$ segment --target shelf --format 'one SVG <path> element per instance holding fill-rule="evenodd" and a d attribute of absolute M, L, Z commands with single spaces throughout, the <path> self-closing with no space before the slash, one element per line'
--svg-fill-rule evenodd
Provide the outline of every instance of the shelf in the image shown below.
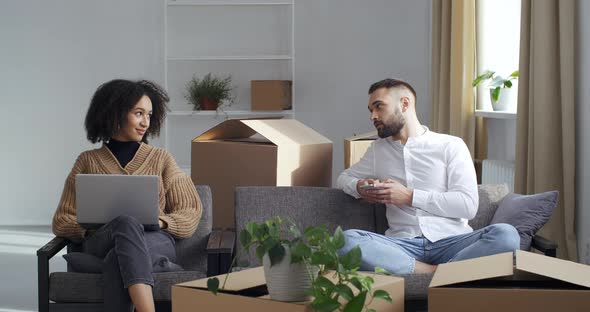
<path fill-rule="evenodd" d="M 248 60 L 290 60 L 293 58 L 288 55 L 255 55 L 253 56 L 214 56 L 192 57 L 170 57 L 166 59 L 169 61 L 230 61 L 235 60 L 233 61 Z"/>
<path fill-rule="evenodd" d="M 190 175 L 190 143 L 197 133 L 201 133 L 215 126 L 222 120 L 247 118 L 277 118 L 292 119 L 295 115 L 294 110 L 266 111 L 250 111 L 251 79 L 294 80 L 294 32 L 295 0 L 165 0 L 163 4 L 164 8 L 164 40 L 165 46 L 163 55 L 164 75 L 164 85 L 172 100 L 167 121 L 164 125 L 162 142 L 164 147 L 172 153 L 183 171 Z M 193 106 L 183 101 L 186 83 L 195 75 L 202 75 L 208 72 L 222 76 L 231 75 L 235 87 L 236 105 L 222 107 L 216 111 L 192 111 Z M 214 27 L 224 20 L 230 20 L 239 27 Z M 291 100 L 295 103 L 294 93 Z"/>
<path fill-rule="evenodd" d="M 293 114 L 293 110 L 273 111 L 247 111 L 242 111 L 172 111 L 167 114 L 169 116 L 205 116 L 226 115 L 231 116 L 244 115 L 253 116 L 257 115 L 272 116 L 288 116 Z"/>
<path fill-rule="evenodd" d="M 494 111 L 480 110 L 476 110 L 475 112 L 475 116 L 478 117 L 490 118 L 501 119 L 505 119 L 512 120 L 516 119 L 517 114 L 515 113 L 517 112 L 503 111 Z"/>
<path fill-rule="evenodd" d="M 201 1 L 168 1 L 167 4 L 169 6 L 244 6 L 277 5 L 293 5 L 289 2 L 245 2 L 241 3 L 237 2 L 223 2 Z"/>

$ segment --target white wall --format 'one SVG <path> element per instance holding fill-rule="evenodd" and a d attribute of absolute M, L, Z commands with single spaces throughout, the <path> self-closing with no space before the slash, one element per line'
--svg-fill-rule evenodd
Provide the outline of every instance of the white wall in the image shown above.
<path fill-rule="evenodd" d="M 0 123 L 1 160 L 0 201 L 0 225 L 49 224 L 63 187 L 63 183 L 77 155 L 92 146 L 85 139 L 83 120 L 92 94 L 100 83 L 117 77 L 133 79 L 145 78 L 164 83 L 164 4 L 162 0 L 140 0 L 66 1 L 22 0 L 0 2 L 0 103 L 4 117 Z M 430 36 L 430 1 L 375 0 L 369 1 L 295 0 L 295 82 L 296 118 L 311 126 L 334 141 L 334 175 L 343 169 L 343 138 L 372 129 L 367 110 L 367 89 L 372 82 L 387 77 L 399 77 L 412 83 L 418 92 L 418 114 L 424 124 L 429 124 Z M 12 284 L 0 285 L 0 309 L 36 310 L 35 250 L 51 237 L 47 226 L 38 235 L 24 230 L 3 230 L 0 234 L 0 280 L 10 280 Z M 65 264 L 58 254 L 50 267 L 62 272 Z"/>
<path fill-rule="evenodd" d="M 50 224 L 52 215 L 59 200 L 65 178 L 78 154 L 91 146 L 85 139 L 83 121 L 91 96 L 99 84 L 114 78 L 148 78 L 163 83 L 163 4 L 161 0 L 105 1 L 24 0 L 26 1 L 0 1 L 0 100 L 3 116 L 0 126 L 0 141 L 2 145 L 0 168 L 2 175 L 0 182 L 0 224 Z"/>
<path fill-rule="evenodd" d="M 296 0 L 295 5 L 295 82 L 295 118 L 308 125 L 329 138 L 334 143 L 333 176 L 337 176 L 343 169 L 343 139 L 352 135 L 373 130 L 367 108 L 369 84 L 388 77 L 399 78 L 408 81 L 416 89 L 418 96 L 417 106 L 418 116 L 423 124 L 429 125 L 430 79 L 430 1 L 376 0 L 371 1 L 335 0 Z"/>
<path fill-rule="evenodd" d="M 576 19 L 578 24 L 576 36 L 577 48 L 576 52 L 577 72 L 576 98 L 577 120 L 576 119 L 577 133 L 576 143 L 577 147 L 576 160 L 577 171 L 576 169 L 577 187 L 576 191 L 577 209 L 577 234 L 579 250 L 579 257 L 581 262 L 590 264 L 590 154 L 590 90 L 588 87 L 590 84 L 590 20 L 586 17 L 590 15 L 590 2 L 583 0 L 579 0 Z"/>
<path fill-rule="evenodd" d="M 92 147 L 85 139 L 83 120 L 92 94 L 100 83 L 117 77 L 133 79 L 144 77 L 163 84 L 164 22 L 164 5 L 161 0 L 105 1 L 57 1 L 27 0 L 0 2 L 0 104 L 4 108 L 5 118 L 0 124 L 0 139 L 2 143 L 2 161 L 0 167 L 4 179 L 0 180 L 0 225 L 49 224 L 62 190 L 64 180 L 79 152 Z M 386 77 L 402 78 L 413 84 L 418 93 L 418 115 L 424 124 L 429 124 L 430 36 L 430 1 L 376 0 L 372 1 L 296 0 L 295 5 L 295 117 L 334 141 L 334 177 L 343 169 L 343 138 L 373 129 L 366 109 L 367 89 L 371 83 Z"/>
<path fill-rule="evenodd" d="M 91 95 L 99 84 L 115 77 L 151 79 L 163 83 L 163 2 L 156 0 L 82 2 L 29 0 L 0 2 L 0 41 L 2 45 L 0 60 L 0 102 L 8 117 L 0 125 L 0 139 L 4 143 L 0 169 L 5 176 L 0 182 L 0 213 L 5 217 L 0 220 L 0 225 L 31 224 L 49 224 L 60 195 L 64 180 L 79 152 L 92 146 L 85 139 L 83 120 Z M 334 177 L 343 169 L 343 138 L 373 129 L 366 109 L 367 89 L 371 83 L 386 77 L 402 78 L 413 84 L 418 93 L 418 114 L 424 124 L 429 124 L 430 34 L 430 2 L 426 0 L 416 1 L 323 1 L 299 0 L 295 3 L 295 117 L 334 141 Z"/>
<path fill-rule="evenodd" d="M 487 118 L 488 142 L 487 159 L 498 160 L 502 160 L 514 162 L 516 153 L 516 119 L 511 119 Z"/>

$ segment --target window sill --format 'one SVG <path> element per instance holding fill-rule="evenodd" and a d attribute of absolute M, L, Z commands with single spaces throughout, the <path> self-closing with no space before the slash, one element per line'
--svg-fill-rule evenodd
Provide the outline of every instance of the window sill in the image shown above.
<path fill-rule="evenodd" d="M 507 119 L 512 120 L 516 119 L 517 114 L 515 113 L 517 112 L 505 111 L 496 111 L 480 110 L 476 110 L 475 112 L 475 116 L 478 117 L 488 118 L 503 119 Z"/>

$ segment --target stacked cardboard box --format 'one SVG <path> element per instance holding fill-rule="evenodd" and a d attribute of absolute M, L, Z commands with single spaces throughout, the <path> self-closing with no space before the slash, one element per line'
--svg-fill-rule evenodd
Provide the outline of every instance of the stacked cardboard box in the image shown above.
<path fill-rule="evenodd" d="M 287 110 L 292 109 L 292 81 L 288 80 L 251 80 L 251 111 L 264 111 Z"/>
<path fill-rule="evenodd" d="M 344 139 L 345 153 L 345 169 L 346 169 L 358 162 L 362 157 L 372 142 L 378 138 L 377 131 L 374 131 L 362 134 L 361 134 L 348 138 Z"/>
<path fill-rule="evenodd" d="M 239 186 L 312 186 L 327 187 L 331 186 L 332 172 L 332 142 L 310 128 L 294 119 L 234 119 L 222 122 L 196 138 L 192 141 L 191 160 L 191 176 L 195 184 L 209 185 L 212 189 L 213 201 L 213 227 L 220 229 L 234 229 L 234 187 Z"/>

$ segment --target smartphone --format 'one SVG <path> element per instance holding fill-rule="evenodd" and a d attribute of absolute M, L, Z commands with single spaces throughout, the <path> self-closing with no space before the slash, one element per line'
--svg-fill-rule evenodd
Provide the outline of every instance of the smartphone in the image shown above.
<path fill-rule="evenodd" d="M 366 185 L 362 185 L 361 184 L 360 189 L 367 190 L 379 190 L 384 189 L 384 187 L 380 187 L 376 186 L 373 184 L 364 184 Z"/>

